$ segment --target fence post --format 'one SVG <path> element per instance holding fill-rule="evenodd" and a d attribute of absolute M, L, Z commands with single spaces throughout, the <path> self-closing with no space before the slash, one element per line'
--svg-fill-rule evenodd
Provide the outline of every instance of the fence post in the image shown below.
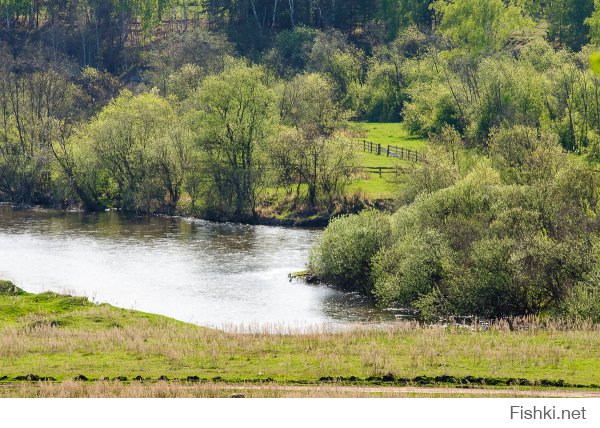
<path fill-rule="evenodd" d="M 387 145 L 387 157 L 391 156 L 390 155 L 390 145 Z"/>
<path fill-rule="evenodd" d="M 382 167 L 379 167 L 379 177 L 382 178 Z"/>

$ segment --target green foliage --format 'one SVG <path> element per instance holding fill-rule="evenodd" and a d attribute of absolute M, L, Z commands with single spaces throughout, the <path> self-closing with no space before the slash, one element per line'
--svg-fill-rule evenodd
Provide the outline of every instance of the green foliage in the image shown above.
<path fill-rule="evenodd" d="M 393 40 L 403 29 L 413 25 L 421 25 L 422 26 L 430 24 L 431 20 L 431 12 L 429 8 L 432 0 L 381 0 L 379 7 L 379 18 L 385 25 L 385 35 L 387 40 Z"/>
<path fill-rule="evenodd" d="M 279 74 L 284 76 L 301 72 L 306 69 L 310 54 L 318 32 L 317 30 L 303 26 L 298 26 L 291 29 L 282 31 L 275 36 L 274 46 L 266 55 L 265 62 L 278 72 Z"/>
<path fill-rule="evenodd" d="M 352 103 L 352 89 L 358 85 L 362 84 L 364 77 L 363 57 L 364 53 L 359 49 L 349 44 L 345 36 L 339 32 L 334 31 L 325 33 L 318 33 L 312 46 L 308 60 L 307 66 L 308 70 L 319 72 L 328 76 L 335 85 L 336 93 L 336 99 L 346 108 L 350 107 Z"/>
<path fill-rule="evenodd" d="M 496 128 L 492 130 L 489 140 L 489 151 L 495 163 L 506 177 L 512 182 L 527 184 L 531 184 L 548 180 L 557 172 L 561 165 L 567 162 L 567 156 L 561 152 L 558 143 L 558 137 L 553 133 L 548 131 L 540 133 L 534 128 L 517 126 L 511 127 Z"/>
<path fill-rule="evenodd" d="M 19 75 L 8 69 L 0 68 L 0 195 L 12 202 L 23 203 L 49 202 L 53 200 L 52 175 L 54 171 L 52 144 L 53 140 L 63 140 L 69 137 L 73 124 L 77 119 L 77 105 L 81 95 L 80 88 L 68 80 L 66 75 L 53 70 L 32 72 Z"/>
<path fill-rule="evenodd" d="M 403 114 L 406 124 L 412 132 L 422 135 L 438 134 L 446 124 L 455 128 L 464 138 L 467 146 L 479 146 L 487 150 L 490 133 L 496 128 L 517 126 L 521 125 L 557 135 L 561 146 L 570 151 L 586 153 L 593 137 L 600 131 L 599 111 L 600 105 L 595 95 L 600 87 L 600 76 L 587 67 L 591 50 L 587 48 L 577 55 L 563 50 L 557 52 L 545 42 L 536 41 L 524 46 L 517 58 L 513 55 L 499 54 L 483 59 L 475 59 L 456 50 L 446 51 L 433 51 L 421 58 L 408 62 L 406 66 L 408 100 L 405 104 Z"/>
<path fill-rule="evenodd" d="M 600 323 L 600 290 L 598 286 L 598 278 L 596 273 L 595 280 L 592 279 L 595 277 L 590 277 L 591 281 L 577 284 L 556 310 L 555 312 L 558 317 L 562 317 L 568 320 L 579 321 L 584 321 L 596 323 Z"/>
<path fill-rule="evenodd" d="M 326 77 L 318 73 L 297 75 L 284 86 L 279 108 L 281 121 L 286 125 L 302 129 L 305 133 L 328 136 L 343 122 L 344 114 L 335 101 L 335 88 L 331 81 Z"/>
<path fill-rule="evenodd" d="M 4 280 L 0 280 L 0 295 L 12 295 L 10 296 L 18 295 L 22 295 L 26 293 L 11 282 Z"/>
<path fill-rule="evenodd" d="M 585 19 L 585 24 L 589 29 L 589 37 L 591 42 L 596 45 L 600 45 L 600 1 L 594 0 L 594 9 L 593 13 L 589 17 Z"/>
<path fill-rule="evenodd" d="M 408 81 L 407 77 L 406 64 L 409 60 L 420 57 L 429 47 L 430 39 L 415 26 L 410 26 L 400 32 L 390 44 L 378 47 L 369 62 L 365 81 L 358 91 L 355 108 L 358 115 L 370 121 L 385 122 L 400 121 L 402 110 L 408 96 L 407 91 Z"/>
<path fill-rule="evenodd" d="M 360 290 L 370 294 L 372 285 L 369 276 L 371 268 L 371 259 L 379 250 L 388 246 L 390 241 L 391 229 L 389 218 L 384 214 L 370 210 L 366 210 L 357 215 L 346 217 L 339 217 L 331 221 L 329 226 L 324 233 L 322 240 L 312 251 L 309 264 L 311 271 L 318 275 L 323 281 L 330 282 L 337 285 L 346 290 Z"/>
<path fill-rule="evenodd" d="M 184 100 L 190 97 L 197 89 L 200 85 L 201 81 L 205 77 L 202 69 L 198 66 L 194 64 L 185 64 L 178 70 L 169 76 L 167 86 L 169 89 L 169 93 L 179 100 Z"/>
<path fill-rule="evenodd" d="M 194 28 L 179 34 L 173 34 L 157 42 L 147 54 L 148 71 L 144 73 L 150 84 L 159 88 L 162 94 L 168 96 L 173 92 L 180 98 L 182 90 L 186 95 L 190 85 L 196 85 L 199 79 L 222 71 L 225 65 L 226 56 L 233 54 L 233 47 L 227 39 L 221 34 L 211 32 L 203 28 Z"/>
<path fill-rule="evenodd" d="M 386 305 L 394 303 L 409 307 L 421 296 L 430 293 L 445 274 L 446 265 L 449 261 L 451 252 L 444 236 L 434 230 L 426 229 L 423 233 L 403 235 L 401 239 L 388 248 L 384 248 L 374 255 L 372 262 L 372 269 L 373 293 L 381 304 Z"/>
<path fill-rule="evenodd" d="M 433 193 L 437 191 L 448 187 L 454 184 L 460 177 L 459 169 L 457 164 L 458 154 L 455 160 L 450 156 L 446 150 L 434 146 L 428 148 L 424 155 L 426 162 L 421 166 L 413 168 L 408 176 L 406 185 L 402 190 L 399 196 L 400 202 L 405 204 L 413 202 L 419 195 L 424 194 Z"/>
<path fill-rule="evenodd" d="M 221 74 L 210 76 L 204 80 L 193 98 L 195 110 L 190 116 L 197 133 L 197 145 L 204 151 L 206 158 L 205 166 L 212 180 L 214 196 L 215 209 L 226 212 L 232 209 L 235 215 L 254 213 L 257 203 L 257 197 L 262 188 L 262 169 L 266 164 L 266 156 L 268 144 L 272 137 L 274 129 L 273 125 L 277 119 L 275 112 L 275 93 L 266 84 L 266 74 L 261 66 L 251 66 L 232 60 Z"/>
<path fill-rule="evenodd" d="M 104 183 L 105 189 L 95 189 L 93 193 L 110 198 L 104 203 L 114 203 L 127 210 L 153 212 L 164 210 L 171 211 L 175 209 L 180 198 L 185 175 L 189 165 L 189 137 L 183 129 L 178 126 L 174 110 L 168 101 L 151 92 L 135 96 L 125 91 L 100 113 L 77 137 L 79 141 L 73 143 L 79 169 L 74 178 L 84 180 L 91 175 L 97 177 L 93 182 Z"/>
<path fill-rule="evenodd" d="M 470 106 L 471 123 L 468 132 L 474 141 L 485 141 L 492 128 L 505 124 L 512 125 L 539 126 L 545 107 L 545 89 L 543 85 L 543 81 L 533 68 L 527 64 L 508 59 L 494 60 L 489 59 L 481 62 L 477 71 L 477 78 L 479 82 L 478 95 L 474 105 Z"/>
<path fill-rule="evenodd" d="M 585 23 L 587 17 L 591 15 L 594 9 L 594 0 L 554 0 L 547 3 L 545 9 L 547 18 L 550 24 L 549 33 L 549 37 L 573 50 L 577 50 L 587 41 L 588 33 Z"/>
<path fill-rule="evenodd" d="M 508 4 L 501 0 L 437 0 L 430 6 L 440 18 L 439 31 L 457 46 L 475 54 L 483 54 L 495 52 L 503 48 L 515 34 L 532 25 L 532 21 L 526 16 L 518 3 L 509 2 Z"/>
<path fill-rule="evenodd" d="M 355 148 L 353 142 L 334 133 L 344 122 L 344 113 L 335 102 L 335 88 L 329 79 L 317 73 L 298 75 L 284 85 L 279 102 L 280 119 L 282 124 L 290 128 L 282 130 L 270 146 L 269 155 L 272 165 L 276 171 L 278 184 L 296 188 L 295 202 L 300 202 L 301 186 L 306 186 L 306 200 L 312 209 L 320 203 L 324 203 L 331 208 L 334 199 L 351 179 Z"/>
<path fill-rule="evenodd" d="M 357 236 L 357 225 L 362 224 L 357 216 L 338 220 L 333 228 L 328 228 L 316 253 L 316 260 L 322 260 L 324 255 L 341 254 L 343 250 L 330 244 L 347 245 L 346 250 L 362 258 L 354 261 L 363 270 L 353 271 L 352 282 L 332 272 L 347 272 L 331 262 L 315 265 L 315 272 L 326 280 L 343 287 L 349 284 L 367 284 L 366 290 L 383 305 L 394 304 L 418 309 L 423 319 L 433 320 L 441 316 L 476 316 L 491 318 L 530 315 L 550 311 L 569 312 L 571 319 L 578 310 L 592 318 L 597 317 L 595 304 L 581 305 L 581 285 L 598 267 L 598 259 L 590 242 L 599 231 L 597 220 L 600 180 L 584 162 L 571 161 L 550 142 L 524 127 L 511 130 L 499 131 L 492 146 L 498 163 L 510 173 L 503 176 L 488 162 L 480 163 L 461 179 L 456 178 L 435 189 L 423 188 L 411 204 L 405 206 L 390 217 L 392 235 L 375 253 L 373 244 L 360 249 L 360 240 L 349 240 L 347 236 Z"/>
<path fill-rule="evenodd" d="M 443 82 L 419 78 L 419 80 L 410 85 L 408 89 L 410 100 L 405 106 L 403 112 L 404 122 L 409 130 L 417 135 L 426 136 L 430 134 L 436 134 L 442 131 L 445 126 L 449 125 L 462 130 L 461 118 L 462 114 L 457 107 L 452 91 Z M 425 64 L 422 64 L 416 72 L 421 71 Z"/>
<path fill-rule="evenodd" d="M 596 52 L 594 52 L 590 57 L 590 65 L 592 69 L 595 73 L 600 73 L 600 53 Z"/>
<path fill-rule="evenodd" d="M 350 182 L 354 171 L 355 159 L 355 145 L 353 141 L 338 135 L 328 137 L 292 129 L 282 130 L 277 138 L 271 145 L 269 155 L 276 174 L 276 180 L 278 184 L 286 186 L 291 193 L 295 189 L 295 203 L 307 202 L 310 208 L 325 206 L 331 210 L 335 201 L 343 197 L 343 190 Z M 305 196 L 303 191 L 305 187 Z"/>
<path fill-rule="evenodd" d="M 403 95 L 401 90 L 402 84 L 398 73 L 398 69 L 392 64 L 386 63 L 375 63 L 370 66 L 366 81 L 364 86 L 358 95 L 359 100 L 358 111 L 360 116 L 371 122 L 390 122 L 399 121 L 403 103 Z"/>

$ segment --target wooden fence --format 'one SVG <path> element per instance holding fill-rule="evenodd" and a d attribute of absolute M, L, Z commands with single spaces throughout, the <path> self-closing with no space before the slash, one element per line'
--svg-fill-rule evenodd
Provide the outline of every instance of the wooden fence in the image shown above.
<path fill-rule="evenodd" d="M 368 166 L 361 166 L 357 168 L 361 171 L 368 173 L 378 174 L 380 178 L 383 177 L 383 174 L 394 174 L 397 178 L 399 175 L 407 172 L 408 171 L 404 168 L 393 166 L 389 167 L 375 166 L 370 167 Z"/>
<path fill-rule="evenodd" d="M 380 155 L 384 154 L 388 157 L 392 157 L 411 161 L 418 162 L 422 160 L 422 157 L 419 152 L 409 149 L 397 146 L 390 145 L 384 146 L 378 143 L 374 143 L 369 141 L 363 140 L 363 151 Z"/>

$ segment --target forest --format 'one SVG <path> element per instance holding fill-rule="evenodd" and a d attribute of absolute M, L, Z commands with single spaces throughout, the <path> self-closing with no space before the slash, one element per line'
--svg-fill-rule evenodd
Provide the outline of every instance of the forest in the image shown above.
<path fill-rule="evenodd" d="M 600 262 L 598 202 L 600 141 L 600 1 L 596 0 L 188 0 L 1 0 L 0 9 L 0 202 L 95 210 L 116 209 L 138 213 L 187 215 L 219 220 L 256 221 L 261 218 L 322 213 L 333 219 L 311 256 L 310 270 L 318 280 L 367 295 L 382 305 L 410 307 L 425 321 L 458 314 L 494 318 L 546 314 L 559 317 L 600 321 Z M 400 122 L 410 134 L 429 140 L 423 161 L 398 178 L 396 197 L 386 203 L 386 211 L 372 209 L 376 204 L 346 190 L 361 175 L 353 122 Z"/>

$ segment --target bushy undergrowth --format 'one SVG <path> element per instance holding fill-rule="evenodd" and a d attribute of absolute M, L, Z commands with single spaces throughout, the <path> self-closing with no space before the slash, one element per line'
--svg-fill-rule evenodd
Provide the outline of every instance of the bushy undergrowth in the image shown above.
<path fill-rule="evenodd" d="M 312 255 L 311 264 L 319 268 L 315 272 L 325 280 L 346 289 L 363 290 L 383 305 L 394 304 L 416 308 L 425 320 L 445 316 L 474 316 L 495 318 L 542 314 L 578 319 L 600 321 L 600 288 L 598 278 L 599 261 L 594 244 L 598 231 L 598 177 L 588 165 L 544 144 L 532 144 L 520 158 L 524 165 L 512 165 L 510 159 L 498 157 L 483 160 L 452 185 L 433 192 L 423 190 L 414 201 L 391 215 L 368 214 L 339 219 L 325 232 L 321 243 Z"/>
<path fill-rule="evenodd" d="M 312 271 L 324 280 L 337 284 L 342 288 L 349 290 L 358 290 L 369 292 L 371 288 L 369 281 L 369 273 L 371 269 L 371 258 L 383 248 L 389 246 L 391 235 L 391 227 L 389 217 L 382 213 L 371 210 L 366 210 L 357 215 L 338 217 L 331 222 L 319 246 L 315 247 L 311 253 L 310 266 Z"/>

